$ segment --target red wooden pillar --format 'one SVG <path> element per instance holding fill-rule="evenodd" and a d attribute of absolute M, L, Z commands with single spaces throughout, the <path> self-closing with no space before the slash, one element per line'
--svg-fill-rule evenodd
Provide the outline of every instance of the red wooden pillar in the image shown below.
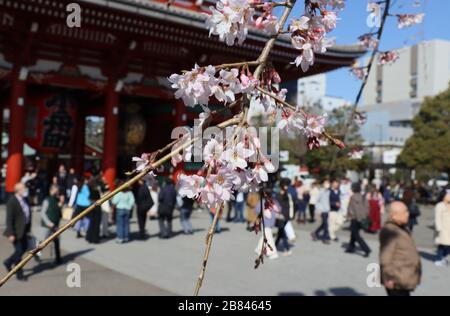
<path fill-rule="evenodd" d="M 72 166 L 75 170 L 76 174 L 83 174 L 84 170 L 84 164 L 85 142 L 85 130 L 86 126 L 85 121 L 86 118 L 83 110 L 78 108 L 77 115 L 75 129 L 74 141 L 72 149 Z"/>
<path fill-rule="evenodd" d="M 15 67 L 12 73 L 12 79 L 10 91 L 9 106 L 10 111 L 9 128 L 8 158 L 7 159 L 6 186 L 6 192 L 14 192 L 14 185 L 19 182 L 22 176 L 23 164 L 24 157 L 23 153 L 25 129 L 25 104 L 26 82 L 19 79 L 19 69 Z"/>
<path fill-rule="evenodd" d="M 3 163 L 1 155 L 3 149 L 2 147 L 2 143 L 3 129 L 4 113 L 5 105 L 6 101 L 2 100 L 0 103 L 0 168 L 2 167 Z"/>
<path fill-rule="evenodd" d="M 114 89 L 114 84 L 108 84 L 105 93 L 105 116 L 103 156 L 103 174 L 106 181 L 110 188 L 113 189 L 116 177 L 116 173 L 118 149 L 117 143 L 118 141 L 118 115 L 119 95 Z"/>

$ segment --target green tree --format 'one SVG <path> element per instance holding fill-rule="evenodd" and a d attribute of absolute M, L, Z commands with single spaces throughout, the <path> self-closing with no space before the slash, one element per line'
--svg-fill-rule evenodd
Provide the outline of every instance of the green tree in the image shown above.
<path fill-rule="evenodd" d="M 397 161 L 400 166 L 415 169 L 421 173 L 426 173 L 429 175 L 434 175 L 438 173 L 444 172 L 450 175 L 450 87 L 446 91 L 432 98 L 427 98 L 422 105 L 421 109 L 412 122 L 414 133 L 407 141 Z"/>

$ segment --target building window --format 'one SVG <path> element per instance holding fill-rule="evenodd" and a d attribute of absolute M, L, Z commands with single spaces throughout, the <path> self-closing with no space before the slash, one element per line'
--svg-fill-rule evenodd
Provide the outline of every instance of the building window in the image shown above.
<path fill-rule="evenodd" d="M 377 80 L 377 85 L 376 90 L 377 94 L 376 101 L 377 103 L 381 103 L 382 101 L 382 80 Z"/>
<path fill-rule="evenodd" d="M 416 72 L 411 74 L 410 87 L 410 97 L 412 98 L 416 98 L 417 96 L 417 87 L 418 89 L 417 79 L 418 77 Z"/>

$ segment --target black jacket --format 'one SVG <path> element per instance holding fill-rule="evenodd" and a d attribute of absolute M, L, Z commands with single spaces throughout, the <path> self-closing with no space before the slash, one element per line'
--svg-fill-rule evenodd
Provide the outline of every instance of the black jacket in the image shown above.
<path fill-rule="evenodd" d="M 159 205 L 158 203 L 158 213 L 161 214 L 165 214 L 167 215 L 172 214 L 175 207 L 177 194 L 175 188 L 173 184 L 167 184 L 160 190 L 158 198 Z"/>
<path fill-rule="evenodd" d="M 287 192 L 284 194 L 278 193 L 276 197 L 277 200 L 281 208 L 281 214 L 286 222 L 290 220 L 290 210 L 291 204 L 290 206 L 288 192 Z"/>
<path fill-rule="evenodd" d="M 138 213 L 146 213 L 154 204 L 154 202 L 151 196 L 150 191 L 147 185 L 145 184 L 144 184 L 139 187 L 136 200 L 137 202 L 137 209 Z"/>
<path fill-rule="evenodd" d="M 19 201 L 15 195 L 12 195 L 8 200 L 6 206 L 6 227 L 4 235 L 8 237 L 12 235 L 17 239 L 21 239 L 26 233 L 30 231 L 31 225 L 31 209 L 30 212 L 30 223 L 26 225 L 26 219 Z"/>

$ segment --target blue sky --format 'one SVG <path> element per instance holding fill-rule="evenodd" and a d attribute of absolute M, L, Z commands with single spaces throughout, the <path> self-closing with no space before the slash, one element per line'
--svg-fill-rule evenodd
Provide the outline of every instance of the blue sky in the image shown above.
<path fill-rule="evenodd" d="M 426 16 L 422 25 L 412 27 L 405 29 L 398 29 L 396 25 L 396 18 L 392 17 L 388 18 L 388 22 L 380 45 L 380 50 L 388 50 L 412 45 L 422 40 L 439 39 L 443 39 L 450 40 L 450 0 L 420 0 L 421 7 L 417 8 L 413 7 L 414 0 L 394 0 L 394 5 L 390 13 L 412 13 L 425 12 Z M 336 29 L 330 36 L 336 37 L 336 44 L 351 44 L 356 42 L 359 35 L 370 31 L 366 24 L 367 11 L 366 13 L 367 0 L 347 0 L 346 8 L 340 15 L 341 18 Z M 352 77 L 349 73 L 348 69 L 342 69 L 327 74 L 327 95 L 341 97 L 353 102 L 360 86 L 360 82 Z M 301 4 L 304 1 L 297 1 Z"/>

